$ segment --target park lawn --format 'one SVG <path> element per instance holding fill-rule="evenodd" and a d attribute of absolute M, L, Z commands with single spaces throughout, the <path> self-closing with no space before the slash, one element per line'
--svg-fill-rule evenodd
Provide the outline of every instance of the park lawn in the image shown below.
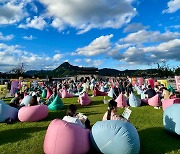
<path fill-rule="evenodd" d="M 12 154 L 16 153 L 21 154 L 43 154 L 43 142 L 46 131 L 49 124 L 53 119 L 58 118 L 62 119 L 66 112 L 67 106 L 73 103 L 78 106 L 78 111 L 87 115 L 90 120 L 92 125 L 97 121 L 101 120 L 104 114 L 107 110 L 107 105 L 103 103 L 103 97 L 101 96 L 91 98 L 93 102 L 88 106 L 82 106 L 77 103 L 77 97 L 72 98 L 68 98 L 62 99 L 65 105 L 64 109 L 60 111 L 50 111 L 48 116 L 45 120 L 38 122 L 33 122 L 27 123 L 17 122 L 13 124 L 9 124 L 1 123 L 0 126 L 0 154 Z M 157 110 L 152 107 L 148 106 L 143 106 L 135 108 L 130 107 L 132 113 L 130 118 L 130 122 L 135 126 L 138 131 L 140 138 L 140 144 L 141 146 L 140 153 L 145 154 L 150 154 L 154 153 L 159 154 L 169 153 L 174 154 L 180 153 L 180 137 L 167 132 L 163 127 L 162 119 L 163 117 L 163 113 L 162 109 Z M 124 109 L 119 108 L 117 113 L 121 114 Z M 7 99 L 4 101 L 9 102 L 10 99 Z"/>

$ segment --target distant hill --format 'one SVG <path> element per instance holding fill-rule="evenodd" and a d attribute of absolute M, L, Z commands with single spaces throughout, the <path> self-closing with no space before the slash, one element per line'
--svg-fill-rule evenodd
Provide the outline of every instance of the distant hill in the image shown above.
<path fill-rule="evenodd" d="M 114 69 L 106 68 L 100 69 L 92 67 L 82 67 L 74 66 L 68 63 L 69 62 L 65 62 L 63 63 L 55 69 L 53 70 L 39 70 L 41 71 L 33 70 L 28 71 L 24 74 L 31 76 L 33 76 L 41 78 L 46 78 L 46 76 L 51 77 L 62 77 L 73 76 L 81 74 L 86 74 L 87 72 L 91 74 L 97 74 L 103 76 L 128 76 L 126 75 L 133 76 L 149 76 L 153 77 L 154 76 L 158 76 L 162 74 L 160 71 L 160 70 L 155 69 L 137 70 L 127 70 L 121 71 Z M 168 75 L 172 75 L 170 74 L 168 73 Z"/>

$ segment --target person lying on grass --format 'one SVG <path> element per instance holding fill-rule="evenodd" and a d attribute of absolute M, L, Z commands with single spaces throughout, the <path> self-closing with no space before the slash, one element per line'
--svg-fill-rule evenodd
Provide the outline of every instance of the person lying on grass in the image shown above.
<path fill-rule="evenodd" d="M 110 100 L 108 110 L 104 115 L 102 120 L 104 121 L 107 120 L 117 120 L 130 121 L 128 120 L 121 115 L 117 115 L 117 102 L 113 100 Z"/>
<path fill-rule="evenodd" d="M 62 120 L 72 123 L 76 124 L 82 127 L 83 128 L 91 129 L 90 122 L 88 118 L 84 115 L 81 113 L 77 113 L 77 106 L 73 104 L 72 104 L 70 105 L 69 106 L 67 110 L 66 115 L 67 116 L 64 116 Z"/>

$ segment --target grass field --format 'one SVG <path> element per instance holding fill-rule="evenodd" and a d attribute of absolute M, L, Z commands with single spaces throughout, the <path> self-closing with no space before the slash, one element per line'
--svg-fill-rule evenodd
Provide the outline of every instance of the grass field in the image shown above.
<path fill-rule="evenodd" d="M 62 119 L 65 114 L 68 105 L 73 103 L 78 106 L 78 112 L 81 112 L 88 116 L 90 120 L 92 125 L 97 121 L 101 120 L 103 116 L 107 109 L 107 105 L 103 104 L 103 97 L 99 96 L 100 97 L 92 97 L 93 102 L 88 106 L 80 106 L 77 102 L 77 97 L 73 98 L 68 98 L 62 99 L 66 107 L 63 110 L 54 112 L 50 111 L 48 117 L 44 120 L 39 122 L 35 122 L 27 123 L 17 122 L 13 124 L 9 124 L 1 123 L 0 126 L 0 154 L 12 154 L 16 153 L 21 154 L 43 154 L 43 142 L 46 131 L 49 124 L 53 119 L 58 118 Z M 141 146 L 140 153 L 145 154 L 161 154 L 168 153 L 175 154 L 180 153 L 180 137 L 172 134 L 164 130 L 162 121 L 163 113 L 162 109 L 157 110 L 152 107 L 148 106 L 142 106 L 137 108 L 131 108 L 132 112 L 130 119 L 131 123 L 135 126 L 138 131 L 140 138 L 140 142 Z M 121 114 L 124 109 L 118 109 L 118 113 Z M 4 101 L 9 102 L 9 98 Z"/>

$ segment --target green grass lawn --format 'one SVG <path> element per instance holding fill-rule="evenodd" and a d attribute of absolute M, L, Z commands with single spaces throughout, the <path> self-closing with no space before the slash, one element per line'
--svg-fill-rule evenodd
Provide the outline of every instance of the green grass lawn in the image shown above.
<path fill-rule="evenodd" d="M 6 125 L 8 124 L 2 123 L 0 125 L 0 154 L 12 154 L 16 153 L 21 154 L 43 154 L 43 143 L 45 134 L 48 126 L 51 121 L 56 118 L 62 118 L 65 114 L 68 105 L 73 103 L 78 106 L 78 112 L 81 112 L 88 116 L 90 120 L 92 125 L 97 121 L 101 120 L 104 114 L 107 110 L 107 105 L 103 104 L 103 97 L 92 97 L 93 102 L 88 106 L 82 106 L 77 103 L 77 97 L 73 98 L 68 98 L 62 99 L 65 105 L 64 109 L 60 111 L 55 111 L 57 112 L 50 111 L 48 116 L 45 120 L 38 122 L 32 122 L 28 123 L 16 122 L 17 123 Z M 180 137 L 167 132 L 163 127 L 162 119 L 163 115 L 163 109 L 157 110 L 152 107 L 148 106 L 143 106 L 136 108 L 131 108 L 132 112 L 130 119 L 131 123 L 135 126 L 138 131 L 140 138 L 140 142 L 141 146 L 140 153 L 146 154 L 150 154 L 154 153 L 158 154 L 171 153 L 180 153 Z M 118 109 L 118 113 L 121 114 L 124 109 Z M 9 102 L 9 98 L 4 101 Z"/>

